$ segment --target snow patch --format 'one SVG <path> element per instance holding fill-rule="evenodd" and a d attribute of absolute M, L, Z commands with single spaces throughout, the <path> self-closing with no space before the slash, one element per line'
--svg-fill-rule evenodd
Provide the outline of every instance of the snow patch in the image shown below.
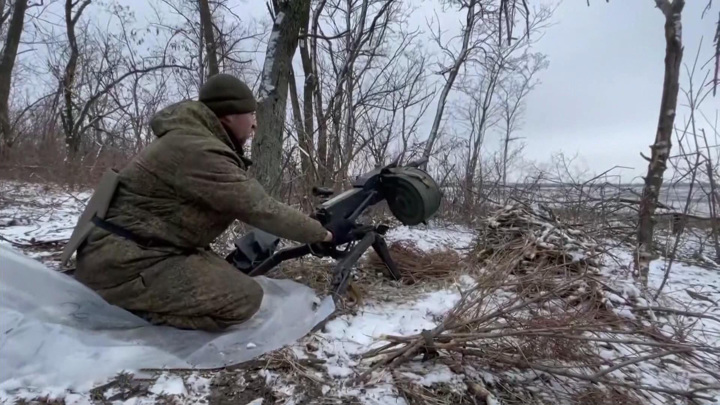
<path fill-rule="evenodd" d="M 64 397 L 64 403 L 67 405 L 93 405 L 93 401 L 91 400 L 89 395 L 85 394 L 78 394 L 72 393 Z"/>
<path fill-rule="evenodd" d="M 475 235 L 473 231 L 468 228 L 457 226 L 451 227 L 419 226 L 413 227 L 403 226 L 399 226 L 388 231 L 386 235 L 387 242 L 400 241 L 411 241 L 420 249 L 426 251 L 441 248 L 466 249 L 470 247 Z"/>
<path fill-rule="evenodd" d="M 422 370 L 423 374 L 417 374 L 413 372 L 404 372 L 403 375 L 404 375 L 417 383 L 424 386 L 430 386 L 442 383 L 462 383 L 462 379 L 456 374 L 452 372 L 448 366 L 440 364 L 431 367 L 429 371 L 424 366 Z"/>
<path fill-rule="evenodd" d="M 185 383 L 181 377 L 176 375 L 161 375 L 156 381 L 154 385 L 150 388 L 150 392 L 157 394 L 176 395 L 187 395 L 187 391 L 185 387 Z"/>
<path fill-rule="evenodd" d="M 204 377 L 198 374 L 194 374 L 187 377 L 185 383 L 189 391 L 196 396 L 202 397 L 206 396 L 210 394 L 210 390 L 211 378 Z"/>
<path fill-rule="evenodd" d="M 69 192 L 56 187 L 52 187 L 35 184 L 25 184 L 13 182 L 0 182 L 0 195 L 8 196 L 11 203 L 0 208 L 0 235 L 14 243 L 27 244 L 33 241 L 38 242 L 55 241 L 69 239 L 75 226 L 78 217 L 81 213 L 86 203 L 92 195 L 92 191 L 78 192 Z M 6 244 L 9 242 L 1 241 L 0 243 Z"/>

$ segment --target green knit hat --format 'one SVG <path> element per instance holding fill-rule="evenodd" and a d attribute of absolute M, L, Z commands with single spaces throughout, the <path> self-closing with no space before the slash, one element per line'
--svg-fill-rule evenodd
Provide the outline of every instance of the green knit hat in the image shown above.
<path fill-rule="evenodd" d="M 244 82 L 233 76 L 221 73 L 209 77 L 200 90 L 199 95 L 199 100 L 207 106 L 219 117 L 232 114 L 237 114 L 250 113 L 255 111 L 258 106 L 250 88 Z"/>

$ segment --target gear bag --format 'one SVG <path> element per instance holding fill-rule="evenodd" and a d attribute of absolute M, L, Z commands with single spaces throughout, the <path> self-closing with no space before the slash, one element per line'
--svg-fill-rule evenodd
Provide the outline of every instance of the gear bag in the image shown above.
<path fill-rule="evenodd" d="M 74 253 L 80 248 L 95 225 L 92 218 L 96 218 L 104 219 L 115 193 L 119 179 L 119 175 L 116 170 L 112 169 L 105 173 L 92 196 L 88 202 L 84 211 L 79 218 L 71 236 L 62 253 L 61 260 L 61 264 L 65 266 Z"/>

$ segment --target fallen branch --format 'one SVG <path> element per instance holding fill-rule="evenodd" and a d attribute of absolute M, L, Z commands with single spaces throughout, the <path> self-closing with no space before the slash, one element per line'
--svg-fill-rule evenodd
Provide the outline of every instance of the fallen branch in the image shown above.
<path fill-rule="evenodd" d="M 51 245 L 61 243 L 65 243 L 70 239 L 66 238 L 50 240 L 43 240 L 35 241 L 35 240 L 19 242 L 12 240 L 0 235 L 0 239 L 9 243 L 17 247 L 24 248 L 29 248 L 41 246 Z"/>
<path fill-rule="evenodd" d="M 648 311 L 664 312 L 693 317 L 700 318 L 710 319 L 719 323 L 720 323 L 720 317 L 709 315 L 703 313 L 681 310 L 676 309 L 672 308 L 660 307 L 633 307 L 634 310 L 643 311 L 643 310 Z"/>
<path fill-rule="evenodd" d="M 682 349 L 670 350 L 672 351 L 661 352 L 650 355 L 634 358 L 621 363 L 602 371 L 597 373 L 592 376 L 594 378 L 599 378 L 627 366 L 647 361 L 653 359 L 667 356 L 682 353 L 688 353 L 694 350 L 691 348 L 680 348 Z"/>

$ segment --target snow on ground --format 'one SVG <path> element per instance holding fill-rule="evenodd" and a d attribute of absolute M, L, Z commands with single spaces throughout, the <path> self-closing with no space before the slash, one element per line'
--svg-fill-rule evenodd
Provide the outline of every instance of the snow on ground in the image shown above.
<path fill-rule="evenodd" d="M 433 329 L 442 319 L 443 314 L 452 308 L 460 297 L 457 290 L 448 289 L 426 293 L 413 302 L 403 303 L 368 303 L 354 316 L 343 316 L 329 322 L 323 330 L 302 340 L 292 347 L 293 353 L 300 358 L 307 358 L 309 354 L 325 361 L 324 366 L 327 375 L 333 379 L 332 383 L 323 386 L 322 394 L 327 397 L 343 399 L 356 398 L 366 404 L 405 404 L 398 394 L 389 375 L 374 380 L 372 386 L 354 386 L 353 381 L 368 364 L 362 364 L 361 354 L 380 346 L 377 341 L 384 335 L 404 335 L 421 333 L 423 329 Z M 419 366 L 416 373 L 406 372 L 405 376 L 421 384 L 430 385 L 434 383 L 458 381 L 458 377 L 443 365 L 436 365 L 431 367 Z M 278 391 L 286 393 L 287 399 L 291 399 L 299 383 L 272 372 L 265 372 L 266 382 L 279 387 Z M 322 379 L 323 375 L 315 372 L 315 378 Z"/>
<path fill-rule="evenodd" d="M 425 329 L 432 329 L 442 320 L 442 316 L 453 307 L 460 297 L 458 291 L 448 290 L 442 290 L 425 294 L 412 303 L 384 303 L 380 304 L 370 303 L 360 310 L 358 315 L 351 317 L 342 317 L 328 323 L 323 333 L 318 333 L 315 337 L 319 344 L 318 357 L 325 360 L 328 374 L 341 382 L 338 386 L 357 376 L 356 368 L 360 362 L 357 356 L 379 346 L 378 339 L 385 335 L 403 336 L 421 333 Z M 340 388 L 336 393 L 334 388 L 329 394 L 358 396 L 356 390 L 344 390 Z"/>
<path fill-rule="evenodd" d="M 51 268 L 59 268 L 59 248 L 53 245 L 58 241 L 63 242 L 70 238 L 78 217 L 91 196 L 91 192 L 70 192 L 54 186 L 31 184 L 24 184 L 6 181 L 0 181 L 0 243 L 26 247 L 23 252 L 28 256 L 42 261 Z"/>
<path fill-rule="evenodd" d="M 457 284 L 446 288 L 421 294 L 412 301 L 401 302 L 367 301 L 352 315 L 344 315 L 329 322 L 324 329 L 305 338 L 288 349 L 299 359 L 315 358 L 323 361 L 322 372 L 309 370 L 310 377 L 323 382 L 320 395 L 339 399 L 354 397 L 366 404 L 405 404 L 388 373 L 373 376 L 372 384 L 361 386 L 353 384 L 354 379 L 369 366 L 358 356 L 378 346 L 382 336 L 416 334 L 435 327 L 447 311 L 453 307 L 460 297 Z M 0 182 L 0 243 L 16 242 L 24 245 L 36 241 L 48 241 L 69 238 L 76 220 L 91 193 L 69 193 L 56 188 Z M 120 377 L 108 383 L 112 385 L 101 393 L 81 392 L 53 393 L 52 397 L 64 397 L 66 404 L 89 404 L 100 395 L 105 402 L 116 404 L 149 404 L 174 400 L 180 403 L 205 403 L 213 390 L 212 384 L 213 373 L 201 371 L 178 373 L 168 371 L 154 374 L 142 385 L 123 384 Z M 720 270 L 675 262 L 664 290 L 662 306 L 720 317 Z M 632 256 L 626 251 L 616 250 L 617 262 L 608 261 L 601 271 L 617 294 L 608 296 L 616 313 L 633 320 L 642 314 L 636 308 L 648 305 L 648 292 L 637 287 L 630 274 Z M 431 226 L 396 227 L 387 233 L 388 242 L 404 240 L 411 241 L 424 251 L 447 246 L 463 251 L 469 247 L 474 236 L 471 230 L 460 227 Z M 683 370 L 672 364 L 672 356 L 663 360 L 627 368 L 635 377 L 634 382 L 684 389 L 709 378 L 696 370 Z M 402 376 L 427 387 L 439 383 L 462 386 L 462 380 L 445 365 L 410 363 L 401 372 Z M 691 340 L 717 344 L 720 339 L 720 323 L 711 319 L 682 318 L 684 325 L 672 325 L 666 321 L 662 331 L 671 335 L 681 327 L 689 328 Z M 303 383 L 274 370 L 261 370 L 260 374 L 266 383 L 276 385 L 272 390 L 274 397 L 289 404 L 294 403 L 295 389 Z M 661 284 L 666 264 L 664 260 L 654 260 L 651 266 L 650 293 Z M 0 392 L 0 403 L 11 403 L 20 398 L 35 398 L 37 394 L 21 390 L 12 393 Z M 611 358 L 629 349 L 622 345 L 597 347 L 601 357 Z M 51 265 L 49 254 L 41 249 L 23 249 L 29 254 Z M 272 403 L 257 397 L 239 403 Z M 650 396 L 647 403 L 662 403 L 657 398 Z M 462 287 L 467 287 L 468 278 L 461 278 Z M 487 375 L 486 381 L 492 380 L 492 373 L 481 371 Z M 245 381 L 241 378 L 235 380 L 241 387 Z"/>
<path fill-rule="evenodd" d="M 33 240 L 37 242 L 66 239 L 70 237 L 78 216 L 84 209 L 84 205 L 91 196 L 90 192 L 66 192 L 58 188 L 38 185 L 23 185 L 13 182 L 0 182 L 0 193 L 3 197 L 0 201 L 0 227 L 2 236 L 14 242 L 23 243 L 28 243 Z"/>
<path fill-rule="evenodd" d="M 148 380 L 126 380 L 121 376 L 111 383 L 113 385 L 101 392 L 85 392 L 49 393 L 44 396 L 39 396 L 35 393 L 20 392 L 13 395 L 0 394 L 0 404 L 12 404 L 20 400 L 30 401 L 39 398 L 43 398 L 48 402 L 63 399 L 65 405 L 90 405 L 98 403 L 106 403 L 116 405 L 146 405 L 159 403 L 168 404 L 207 404 L 211 386 L 211 378 L 205 377 L 197 373 L 188 373 L 182 375 L 163 373 L 158 376 Z"/>
<path fill-rule="evenodd" d="M 632 276 L 633 256 L 627 249 L 612 249 L 611 254 L 617 260 L 609 260 L 601 270 L 603 280 L 614 292 L 604 292 L 614 313 L 647 328 L 659 328 L 659 332 L 675 341 L 687 344 L 707 345 L 716 348 L 720 347 L 720 321 L 683 315 L 683 311 L 703 314 L 720 320 L 720 268 L 706 268 L 680 261 L 673 262 L 669 276 L 656 302 L 654 297 L 663 280 L 669 262 L 665 257 L 651 261 L 647 288 L 640 287 Z M 678 367 L 681 363 L 676 355 L 671 355 L 628 366 L 609 374 L 614 377 L 632 383 L 685 391 L 700 389 L 717 384 L 708 372 L 698 367 L 690 367 L 686 361 L 684 367 Z M 637 349 L 624 344 L 595 344 L 599 356 L 606 359 L 617 359 L 622 356 L 634 358 L 648 353 L 637 353 Z M 704 354 L 705 360 L 699 364 L 717 370 L 720 360 L 716 352 Z M 656 404 L 666 403 L 667 399 L 655 393 L 644 392 L 646 402 Z M 698 402 L 716 405 L 720 404 L 720 392 L 716 390 L 708 392 L 717 402 Z M 650 341 L 642 336 L 632 336 L 636 340 Z M 666 309 L 679 312 L 665 312 L 661 309 Z M 611 339 L 618 338 L 608 335 L 603 337 Z M 612 363 L 601 367 L 612 367 Z M 646 308 L 656 308 L 650 312 Z"/>
<path fill-rule="evenodd" d="M 427 251 L 434 249 L 443 248 L 447 247 L 462 250 L 469 247 L 474 237 L 473 231 L 462 226 L 439 227 L 431 225 L 427 226 L 420 225 L 415 227 L 401 226 L 389 230 L 386 235 L 387 241 L 411 241 L 415 243 L 418 248 Z"/>
<path fill-rule="evenodd" d="M 612 253 L 619 259 L 619 263 L 611 263 L 603 269 L 603 273 L 620 295 L 609 294 L 611 301 L 614 297 L 616 313 L 634 318 L 633 310 L 639 307 L 666 307 L 678 310 L 700 313 L 720 319 L 720 268 L 707 268 L 681 261 L 670 262 L 664 258 L 654 260 L 650 263 L 649 288 L 647 292 L 641 290 L 634 282 L 630 273 L 633 257 L 628 251 L 616 250 Z M 717 344 L 720 340 L 720 322 L 705 318 L 681 318 L 698 333 L 692 335 L 704 343 Z M 670 266 L 670 273 L 658 302 L 652 304 L 647 301 L 661 285 L 668 266 Z M 664 325 L 668 333 L 676 333 L 669 325 Z"/>

